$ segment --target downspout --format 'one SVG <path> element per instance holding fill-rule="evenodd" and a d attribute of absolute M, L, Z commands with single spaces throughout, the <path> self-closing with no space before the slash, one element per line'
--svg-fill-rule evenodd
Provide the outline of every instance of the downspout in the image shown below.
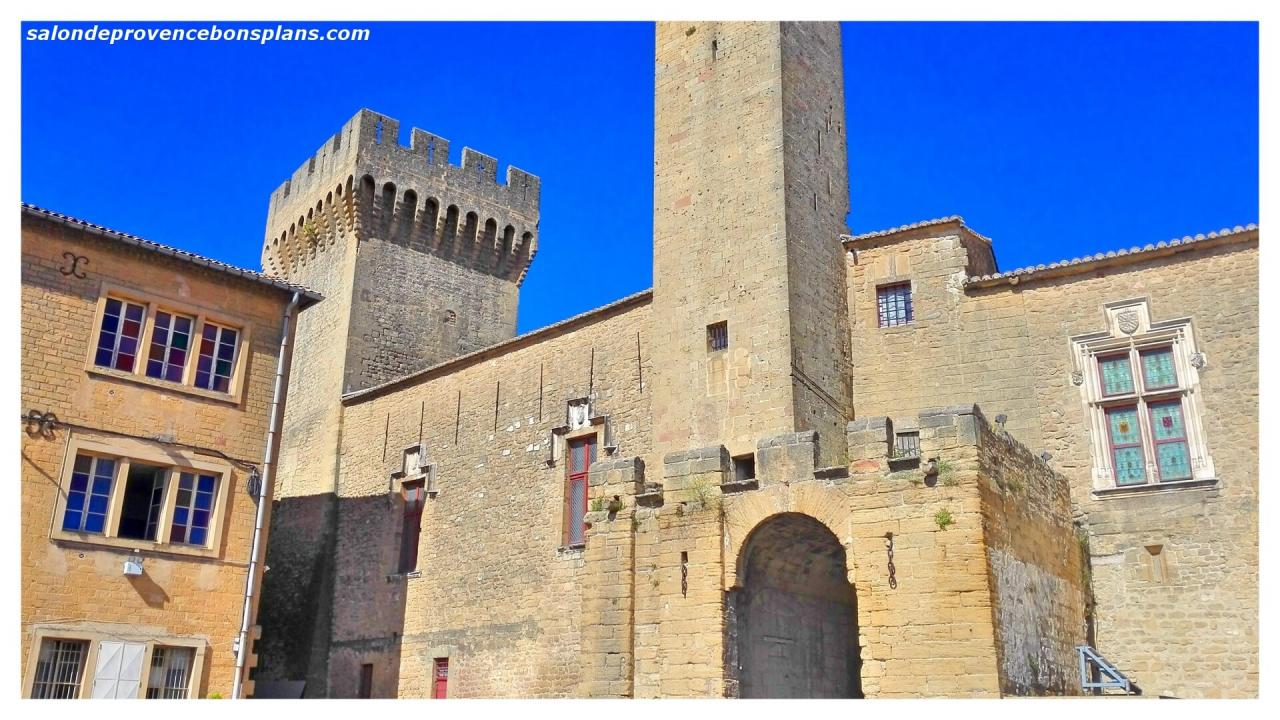
<path fill-rule="evenodd" d="M 255 595 L 259 590 L 256 582 L 261 552 L 261 540 L 268 502 L 272 495 L 271 486 L 274 454 L 276 447 L 277 430 L 280 419 L 280 403 L 288 373 L 289 340 L 291 336 L 291 321 L 300 301 L 300 293 L 295 291 L 285 311 L 271 406 L 261 477 L 258 484 L 258 499 L 251 545 L 241 622 L 236 648 L 236 661 L 231 698 L 237 699 L 241 697 L 248 653 L 248 636 L 252 621 Z"/>

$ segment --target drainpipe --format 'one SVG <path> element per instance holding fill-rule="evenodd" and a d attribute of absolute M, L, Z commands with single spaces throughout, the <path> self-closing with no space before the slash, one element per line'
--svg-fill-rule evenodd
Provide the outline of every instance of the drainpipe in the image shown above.
<path fill-rule="evenodd" d="M 253 618 L 254 599 L 259 589 L 256 582 L 261 552 L 261 539 L 268 502 L 272 495 L 271 489 L 273 462 L 276 446 L 277 429 L 280 419 L 280 402 L 287 378 L 288 370 L 289 340 L 291 335 L 290 322 L 300 302 L 300 293 L 295 291 L 285 311 L 271 406 L 266 444 L 262 464 L 262 472 L 258 487 L 258 499 L 251 545 L 242 614 L 242 619 L 238 637 L 235 670 L 231 698 L 237 699 L 241 698 L 248 648 L 248 636 Z"/>

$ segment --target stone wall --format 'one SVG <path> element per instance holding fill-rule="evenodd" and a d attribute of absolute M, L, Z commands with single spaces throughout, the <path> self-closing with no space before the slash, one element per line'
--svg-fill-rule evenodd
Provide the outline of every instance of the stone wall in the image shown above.
<path fill-rule="evenodd" d="M 983 482 L 984 535 L 993 599 L 996 639 L 1000 660 L 1002 694 L 1009 695 L 1072 695 L 1081 693 L 1075 648 L 1088 640 L 1087 613 L 1090 593 L 1084 530 L 1073 525 L 1069 482 L 1006 433 L 992 428 L 981 415 L 975 417 Z"/>
<path fill-rule="evenodd" d="M 1101 653 L 1148 693 L 1186 697 L 1253 696 L 1257 689 L 1257 230 L 1240 230 L 1076 265 L 977 283 L 965 281 L 970 274 L 987 274 L 989 249 L 957 220 L 880 233 L 848 242 L 854 385 L 859 416 L 894 412 L 899 430 L 912 428 L 910 414 L 931 404 L 978 401 L 991 416 L 1007 415 L 1006 429 L 1034 453 L 1049 452 L 1053 469 L 1071 479 L 1073 502 L 1082 515 L 1092 549 L 1092 579 L 1096 605 L 1096 644 Z M 1219 481 L 1210 487 L 1164 488 L 1117 497 L 1096 494 L 1093 473 L 1092 436 L 1080 390 L 1073 382 L 1072 337 L 1105 329 L 1104 304 L 1133 298 L 1147 298 L 1153 322 L 1190 317 L 1196 344 L 1208 362 L 1198 373 L 1201 422 Z M 905 280 L 912 282 L 916 321 L 903 327 L 877 328 L 875 286 Z M 1148 581 L 1149 547 L 1160 548 L 1168 571 L 1159 582 Z"/>
<path fill-rule="evenodd" d="M 374 687 L 402 697 L 428 697 L 433 659 L 449 657 L 451 696 L 534 697 L 574 695 L 579 685 L 584 550 L 565 546 L 562 533 L 566 475 L 563 441 L 553 430 L 567 425 L 568 401 L 590 397 L 591 416 L 601 419 L 597 462 L 646 456 L 650 451 L 648 325 L 650 296 L 644 294 L 458 360 L 383 389 L 346 398 L 339 500 L 333 635 L 329 684 L 335 696 L 352 696 L 361 663 L 374 663 L 376 676 L 400 677 L 398 686 Z M 422 442 L 439 492 L 428 498 L 422 519 L 418 577 L 397 575 L 399 507 L 390 497 L 398 491 L 391 474 L 401 468 L 404 449 Z"/>
<path fill-rule="evenodd" d="M 194 683 L 195 694 L 230 696 L 235 658 L 230 649 L 239 629 L 256 505 L 245 492 L 246 472 L 233 464 L 221 481 L 228 484 L 221 545 L 207 558 L 144 550 L 144 575 L 126 578 L 120 570 L 130 548 L 53 539 L 51 533 L 61 519 L 54 514 L 70 441 L 91 436 L 110 443 L 129 437 L 163 455 L 179 443 L 197 448 L 207 457 L 218 452 L 252 465 L 261 465 L 287 293 L 24 214 L 22 218 L 22 411 L 54 412 L 60 422 L 81 427 L 59 427 L 49 436 L 23 434 L 21 452 L 21 665 L 26 674 L 34 625 L 51 623 L 148 636 L 169 635 L 203 640 L 206 673 Z M 96 310 L 105 285 L 193 310 L 235 315 L 250 332 L 242 398 L 213 399 L 158 381 L 93 369 L 90 350 L 97 343 Z M 86 258 L 73 271 L 66 253 Z"/>

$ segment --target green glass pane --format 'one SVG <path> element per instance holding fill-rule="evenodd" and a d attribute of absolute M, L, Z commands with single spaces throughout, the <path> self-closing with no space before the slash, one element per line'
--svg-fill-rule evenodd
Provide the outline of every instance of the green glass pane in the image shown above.
<path fill-rule="evenodd" d="M 1116 357 L 1098 360 L 1102 381 L 1103 395 L 1115 395 L 1131 393 L 1134 389 L 1130 363 L 1128 357 Z"/>
<path fill-rule="evenodd" d="M 1141 448 L 1134 447 L 1132 448 L 1121 448 L 1114 451 L 1115 472 L 1117 485 L 1126 485 L 1146 482 L 1145 470 Z"/>
<path fill-rule="evenodd" d="M 1177 386 L 1177 378 L 1173 360 L 1173 354 L 1171 348 L 1141 353 L 1145 387 L 1151 389 Z"/>
<path fill-rule="evenodd" d="M 1188 449 L 1185 442 L 1158 444 L 1156 453 L 1161 481 L 1169 481 L 1190 479 L 1192 475 Z"/>
<path fill-rule="evenodd" d="M 1110 437 L 1112 445 L 1138 444 L 1140 439 L 1136 408 L 1127 408 L 1115 409 L 1107 411 L 1107 418 L 1110 431 Z"/>
<path fill-rule="evenodd" d="M 1151 409 L 1153 432 L 1156 439 L 1161 440 L 1182 438 L 1186 436 L 1180 403 L 1171 403 L 1169 404 L 1153 405 Z"/>

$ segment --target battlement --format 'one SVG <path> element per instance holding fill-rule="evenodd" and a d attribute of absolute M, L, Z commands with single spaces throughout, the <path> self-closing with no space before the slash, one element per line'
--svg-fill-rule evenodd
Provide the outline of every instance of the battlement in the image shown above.
<path fill-rule="evenodd" d="M 290 276 L 346 232 L 360 239 L 376 238 L 434 254 L 520 283 L 535 252 L 541 184 L 538 177 L 509 165 L 503 182 L 498 182 L 498 158 L 464 147 L 459 165 L 449 163 L 450 141 L 428 131 L 412 128 L 409 146 L 399 144 L 399 121 L 363 108 L 271 194 L 262 264 L 268 272 Z"/>
<path fill-rule="evenodd" d="M 536 211 L 539 202 L 540 178 L 513 166 L 508 166 L 504 181 L 500 182 L 497 175 L 499 159 L 464 146 L 460 165 L 449 163 L 450 140 L 416 127 L 411 129 L 409 146 L 399 144 L 399 120 L 362 108 L 311 157 L 300 165 L 291 176 L 271 193 L 270 208 L 273 215 L 293 197 L 310 194 L 319 180 L 329 178 L 353 161 L 373 161 L 404 166 L 398 169 L 415 170 L 431 176 L 450 175 L 450 180 L 457 182 L 465 178 L 473 180 L 473 191 L 491 191 L 493 201 L 509 203 L 515 208 Z"/>

